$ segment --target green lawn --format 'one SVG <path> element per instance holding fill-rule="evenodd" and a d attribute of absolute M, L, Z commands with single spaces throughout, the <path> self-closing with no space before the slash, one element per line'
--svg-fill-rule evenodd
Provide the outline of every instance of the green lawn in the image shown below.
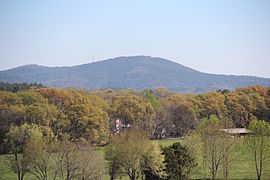
<path fill-rule="evenodd" d="M 248 150 L 243 140 L 244 139 L 239 139 L 239 147 L 235 152 L 233 155 L 235 159 L 235 160 L 230 169 L 229 175 L 230 179 L 256 179 L 256 174 L 253 162 L 252 156 Z M 6 158 L 10 155 L 1 155 L 0 158 L 0 180 L 10 180 L 14 179 L 16 180 L 16 174 L 15 174 L 11 172 L 6 168 L 5 162 Z M 160 144 L 162 146 L 168 146 L 174 143 L 175 142 L 183 142 L 183 140 L 181 139 L 169 139 L 167 140 L 156 140 L 156 142 Z M 200 164 L 199 165 L 194 171 L 193 179 L 194 178 L 203 178 L 204 171 Z M 270 168 L 264 170 L 265 174 L 263 174 L 263 179 L 268 180 L 270 179 Z M 103 147 L 96 149 L 99 154 L 104 156 L 104 147 Z M 36 179 L 30 174 L 25 175 L 25 180 L 32 180 Z M 222 179 L 222 168 L 218 177 Z M 110 178 L 107 175 L 103 178 L 106 180 Z"/>

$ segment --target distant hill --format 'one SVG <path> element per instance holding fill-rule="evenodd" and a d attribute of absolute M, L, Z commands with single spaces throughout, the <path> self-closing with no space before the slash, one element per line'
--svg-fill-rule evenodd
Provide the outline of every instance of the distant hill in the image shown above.
<path fill-rule="evenodd" d="M 92 90 L 104 88 L 114 88 L 119 89 L 124 88 L 140 90 L 146 88 L 166 87 L 171 90 L 176 91 L 192 93 L 197 93 L 220 89 L 227 89 L 231 90 L 240 87 L 254 85 L 270 86 L 270 79 L 250 76 L 219 75 L 203 73 L 176 63 L 165 59 L 146 56 L 132 56 L 130 57 L 120 57 L 92 63 L 69 67 L 50 67 L 34 65 L 27 65 L 7 70 L 0 71 L 0 81 L 12 83 L 17 82 L 36 83 L 40 83 L 46 86 L 53 87 L 69 87 L 84 88 Z"/>

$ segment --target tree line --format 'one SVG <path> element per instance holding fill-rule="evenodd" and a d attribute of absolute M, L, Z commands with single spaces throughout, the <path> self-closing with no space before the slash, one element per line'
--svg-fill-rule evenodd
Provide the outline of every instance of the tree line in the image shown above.
<path fill-rule="evenodd" d="M 43 86 L 43 85 L 39 83 L 40 84 L 36 83 L 29 83 L 31 84 L 25 83 L 12 83 L 0 82 L 0 91 L 5 91 L 16 92 L 26 90 L 33 88 L 41 88 L 46 86 Z"/>
<path fill-rule="evenodd" d="M 14 91 L 10 90 L 0 91 L 0 150 L 2 154 L 9 153 L 13 155 L 8 164 L 9 168 L 17 173 L 19 180 L 23 179 L 25 173 L 31 173 L 39 179 L 48 179 L 48 169 L 56 170 L 50 177 L 65 179 L 101 179 L 105 168 L 105 164 L 98 154 L 94 151 L 93 147 L 106 145 L 105 157 L 107 161 L 107 168 L 111 179 L 127 176 L 131 179 L 188 179 L 197 165 L 201 160 L 206 174 L 210 174 L 212 179 L 216 179 L 218 171 L 222 168 L 224 179 L 228 179 L 229 170 L 232 163 L 231 154 L 237 146 L 236 140 L 221 132 L 220 129 L 235 127 L 245 127 L 250 129 L 254 132 L 246 141 L 250 150 L 254 155 L 254 161 L 258 179 L 261 178 L 269 148 L 268 144 L 270 113 L 270 88 L 258 86 L 239 88 L 233 91 L 221 90 L 196 95 L 171 92 L 164 88 L 158 88 L 153 90 L 147 89 L 143 91 L 123 90 L 102 90 L 92 91 L 73 89 L 47 88 L 32 88 L 25 90 Z M 149 139 L 157 139 L 186 136 L 187 142 L 181 144 L 177 143 L 163 149 Z M 115 133 L 116 120 L 120 120 L 123 126 L 119 133 Z M 197 147 L 197 154 L 192 153 L 194 147 Z"/>
<path fill-rule="evenodd" d="M 270 88 L 266 88 L 259 86 L 250 86 L 252 87 L 240 88 L 231 92 L 224 90 L 220 90 L 197 95 L 171 92 L 164 88 L 160 88 L 153 90 L 147 89 L 143 91 L 121 90 L 101 90 L 92 92 L 84 90 L 49 88 L 36 88 L 16 92 L 0 91 L 0 135 L 1 143 L 0 152 L 4 153 L 8 151 L 8 147 L 4 141 L 6 134 L 11 126 L 19 126 L 26 123 L 31 124 L 35 124 L 42 128 L 43 134 L 52 134 L 59 137 L 66 133 L 75 139 L 84 138 L 94 145 L 105 145 L 109 140 L 110 136 L 115 128 L 116 119 L 121 120 L 122 125 L 131 126 L 150 133 L 151 139 L 158 139 L 166 137 L 180 137 L 186 135 L 194 129 L 203 118 L 209 118 L 214 115 L 221 119 L 229 119 L 232 123 L 233 127 L 247 127 L 252 120 L 264 120 L 270 123 Z"/>

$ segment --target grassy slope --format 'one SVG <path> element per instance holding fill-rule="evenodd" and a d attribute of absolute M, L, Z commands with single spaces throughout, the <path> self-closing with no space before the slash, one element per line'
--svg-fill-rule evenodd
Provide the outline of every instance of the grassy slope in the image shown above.
<path fill-rule="evenodd" d="M 234 153 L 234 157 L 236 157 L 236 159 L 231 167 L 229 175 L 230 179 L 256 179 L 256 175 L 255 170 L 253 163 L 252 155 L 247 151 L 247 147 L 243 144 L 242 143 L 243 139 L 239 139 L 239 143 L 241 143 L 242 144 L 238 150 Z M 9 180 L 16 179 L 16 174 L 15 174 L 11 172 L 7 169 L 5 163 L 5 159 L 9 156 L 7 155 L 1 155 L 0 158 L 0 179 L 3 180 Z M 178 142 L 182 140 L 172 139 L 170 140 L 159 140 L 155 141 L 157 142 L 162 146 L 168 146 L 174 143 L 174 142 Z M 203 170 L 203 169 L 199 167 L 195 169 L 193 178 L 202 178 Z M 263 179 L 270 179 L 270 171 L 269 169 L 265 169 L 265 174 L 263 175 Z M 25 177 L 26 180 L 32 180 L 36 179 L 28 173 Z M 104 155 L 104 148 L 100 148 L 97 150 L 99 154 Z M 220 171 L 219 178 L 223 177 L 222 176 L 222 171 Z M 103 179 L 109 179 L 108 175 Z"/>

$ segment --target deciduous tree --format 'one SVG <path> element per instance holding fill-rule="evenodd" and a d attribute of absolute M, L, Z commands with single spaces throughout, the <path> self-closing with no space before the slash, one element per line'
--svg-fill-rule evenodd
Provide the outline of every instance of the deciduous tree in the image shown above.
<path fill-rule="evenodd" d="M 146 133 L 143 133 L 134 129 L 129 131 L 128 130 L 125 134 L 121 134 L 114 137 L 106 152 L 106 159 L 109 163 L 110 172 L 112 172 L 112 168 L 115 168 L 115 173 L 111 173 L 111 179 L 115 178 L 116 174 L 121 172 L 125 174 L 132 180 L 137 180 L 140 176 L 144 177 L 145 175 L 144 173 L 149 170 L 154 174 L 158 176 L 163 176 L 164 174 L 163 170 L 164 166 L 163 162 L 164 158 L 158 146 L 154 145 L 149 139 Z M 117 163 L 117 167 L 113 162 Z"/>
<path fill-rule="evenodd" d="M 269 141 L 270 131 L 270 127 L 269 123 L 266 122 L 261 120 L 257 121 L 258 120 L 254 120 L 249 124 L 249 129 L 254 132 L 247 138 L 247 141 L 249 149 L 253 155 L 254 163 L 256 171 L 257 179 L 260 180 L 267 165 L 269 165 L 270 161 L 269 153 L 270 147 L 269 149 L 270 144 Z"/>
<path fill-rule="evenodd" d="M 104 163 L 102 158 L 94 152 L 94 150 L 87 142 L 82 140 L 75 142 L 70 141 L 70 136 L 64 135 L 62 140 L 58 144 L 56 147 L 56 152 L 54 155 L 55 168 L 56 176 L 63 180 L 79 179 L 86 180 L 93 180 L 91 179 L 101 180 L 104 174 Z"/>
<path fill-rule="evenodd" d="M 202 147 L 203 162 L 205 169 L 209 169 L 209 174 L 210 172 L 212 180 L 216 179 L 217 174 L 222 164 L 224 143 L 222 139 L 223 138 L 223 134 L 221 130 L 223 127 L 220 120 L 214 115 L 213 115 L 208 119 L 209 118 L 204 118 L 200 124 L 198 130 L 200 137 L 201 137 Z"/>
<path fill-rule="evenodd" d="M 128 95 L 121 95 L 117 96 L 112 99 L 111 110 L 111 118 L 116 119 L 118 119 L 117 118 L 121 120 L 123 124 L 127 126 L 129 124 L 142 130 L 148 131 L 152 130 L 153 126 L 153 118 L 154 112 L 153 108 L 150 103 L 144 100 L 143 98 L 136 95 L 130 95 L 132 94 Z"/>
<path fill-rule="evenodd" d="M 42 134 L 40 130 L 37 125 L 34 125 L 24 124 L 21 126 L 14 126 L 10 128 L 10 130 L 7 135 L 7 140 L 11 147 L 11 151 L 13 156 L 9 159 L 8 166 L 8 168 L 12 171 L 17 174 L 17 179 L 19 180 L 23 180 L 24 176 L 28 171 L 29 173 L 29 162 L 24 152 L 25 146 L 27 141 L 33 140 L 36 139 L 40 139 L 42 138 Z M 22 155 L 19 154 L 23 153 L 22 154 Z"/>

